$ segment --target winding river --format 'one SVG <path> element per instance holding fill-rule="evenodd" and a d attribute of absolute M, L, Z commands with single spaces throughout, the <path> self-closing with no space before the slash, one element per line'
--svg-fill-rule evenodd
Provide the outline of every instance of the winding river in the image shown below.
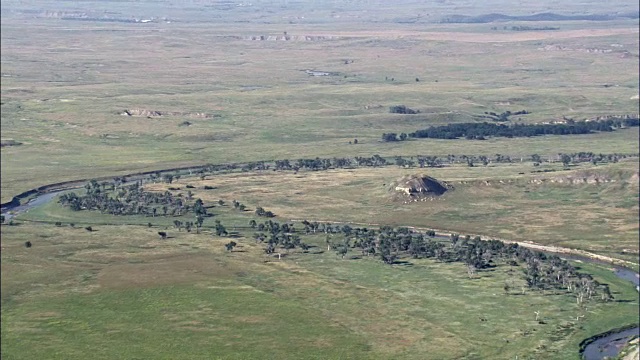
<path fill-rule="evenodd" d="M 581 354 L 584 360 L 601 360 L 608 358 L 615 357 L 630 340 L 640 335 L 640 327 L 637 326 L 632 328 L 617 330 L 594 336 L 592 341 L 587 344 Z M 74 184 L 64 188 L 50 191 L 31 191 L 34 195 L 27 203 L 21 204 L 15 201 L 9 204 L 3 204 L 2 213 L 7 221 L 11 220 L 12 218 L 33 208 L 46 204 L 55 198 L 60 194 L 69 190 L 81 188 L 83 183 L 75 182 Z M 550 247 L 546 248 L 541 245 L 517 242 L 523 246 L 530 246 L 543 252 L 556 253 L 563 258 L 601 264 L 611 267 L 611 263 L 605 261 L 592 258 L 571 253 L 566 249 L 560 249 L 563 251 L 553 251 L 555 248 Z M 626 268 L 617 266 L 612 266 L 617 277 L 629 281 L 638 289 L 640 289 L 640 274 Z M 440 237 L 448 237 L 448 232 L 440 231 L 437 236 Z"/>

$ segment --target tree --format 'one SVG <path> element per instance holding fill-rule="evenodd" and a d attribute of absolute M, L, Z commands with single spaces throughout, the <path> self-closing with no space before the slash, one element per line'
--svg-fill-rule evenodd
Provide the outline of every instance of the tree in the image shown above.
<path fill-rule="evenodd" d="M 348 252 L 348 246 L 347 246 L 343 244 L 337 247 L 336 248 L 336 253 L 341 256 L 341 257 L 343 260 L 345 256 Z"/>
<path fill-rule="evenodd" d="M 221 206 L 224 206 L 225 202 L 222 200 L 218 200 L 218 204 Z"/>
<path fill-rule="evenodd" d="M 386 142 L 389 142 L 398 141 L 397 134 L 395 133 L 383 133 L 382 136 L 382 140 Z"/>
<path fill-rule="evenodd" d="M 398 256 L 392 253 L 387 249 L 386 250 L 382 249 L 384 250 L 380 253 L 381 258 L 385 264 L 390 264 L 390 265 L 394 263 L 397 257 Z"/>
<path fill-rule="evenodd" d="M 233 241 L 228 242 L 230 243 L 225 244 L 225 247 L 227 251 L 231 252 L 233 248 L 237 245 L 237 243 Z"/>
<path fill-rule="evenodd" d="M 224 236 L 228 235 L 228 232 L 227 232 L 225 227 L 220 223 L 218 222 L 215 227 L 217 237 L 218 236 Z"/>
<path fill-rule="evenodd" d="M 561 154 L 561 160 L 563 164 L 564 167 L 568 167 L 572 159 L 570 158 L 572 157 L 566 154 Z"/>
<path fill-rule="evenodd" d="M 166 239 L 167 237 L 167 233 L 163 231 L 159 232 L 158 231 L 158 235 L 163 239 Z"/>
<path fill-rule="evenodd" d="M 395 106 L 391 106 L 389 109 L 390 113 L 405 114 L 415 114 L 419 112 L 415 110 L 409 108 L 404 105 L 397 105 Z"/>
<path fill-rule="evenodd" d="M 194 203 L 192 210 L 197 215 L 206 215 L 207 213 L 207 211 L 202 200 L 199 197 Z"/>
<path fill-rule="evenodd" d="M 179 231 L 180 231 L 183 225 L 183 223 L 182 222 L 178 220 L 174 220 L 174 225 L 178 230 Z"/>
<path fill-rule="evenodd" d="M 358 144 L 358 140 L 356 137 L 353 141 L 353 144 Z"/>
<path fill-rule="evenodd" d="M 203 224 L 204 220 L 204 216 L 200 214 L 199 213 L 196 217 L 196 229 L 198 234 L 199 232 L 199 231 Z"/>
<path fill-rule="evenodd" d="M 26 241 L 25 243 L 25 247 L 28 248 L 32 247 L 32 243 L 30 241 Z"/>
<path fill-rule="evenodd" d="M 476 267 L 473 265 L 468 263 L 467 268 L 469 278 L 472 278 L 474 274 L 475 276 L 476 271 Z"/>
<path fill-rule="evenodd" d="M 249 224 L 251 228 L 256 228 L 257 224 L 255 220 L 253 219 L 251 220 L 250 220 Z"/>

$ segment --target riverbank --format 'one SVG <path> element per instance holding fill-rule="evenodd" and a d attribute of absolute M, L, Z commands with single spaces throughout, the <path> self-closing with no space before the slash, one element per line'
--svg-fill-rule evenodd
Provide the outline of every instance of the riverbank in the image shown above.
<path fill-rule="evenodd" d="M 612 358 L 618 355 L 622 348 L 632 342 L 628 340 L 635 339 L 636 341 L 640 333 L 640 328 L 636 323 L 611 330 L 588 338 L 582 341 L 579 346 L 579 352 L 582 359 L 587 360 L 599 360 L 607 358 Z"/>

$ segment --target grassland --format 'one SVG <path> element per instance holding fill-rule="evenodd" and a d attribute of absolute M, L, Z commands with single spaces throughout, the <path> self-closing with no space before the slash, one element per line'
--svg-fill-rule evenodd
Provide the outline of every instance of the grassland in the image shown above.
<path fill-rule="evenodd" d="M 638 11 L 636 1 L 566 3 L 450 2 L 336 2 L 253 1 L 253 5 L 219 2 L 205 4 L 156 1 L 80 3 L 2 1 L 0 107 L 2 132 L 0 201 L 5 202 L 22 191 L 55 182 L 200 164 L 323 157 L 445 155 L 449 154 L 526 156 L 581 152 L 639 153 L 638 129 L 579 136 L 476 140 L 422 140 L 382 143 L 382 132 L 411 132 L 430 125 L 474 121 L 484 112 L 531 111 L 512 122 L 529 123 L 638 113 L 639 46 L 637 20 L 542 22 L 535 25 L 561 27 L 557 32 L 491 30 L 495 24 L 441 24 L 436 19 L 452 14 L 479 15 L 496 11 L 524 15 L 551 10 L 566 14 L 584 11 L 585 3 L 593 13 Z M 294 250 L 279 260 L 265 255 L 246 227 L 253 214 L 217 205 L 210 210 L 232 231 L 239 246 L 232 252 L 223 251 L 228 239 L 210 236 L 213 219 L 207 218 L 202 235 L 174 230 L 171 217 L 120 217 L 68 210 L 52 202 L 17 217 L 18 226 L 1 226 L 2 359 L 164 358 L 171 359 L 399 359 L 576 359 L 580 340 L 638 319 L 638 294 L 606 268 L 581 263 L 582 270 L 611 287 L 616 303 L 591 303 L 582 311 L 566 293 L 503 291 L 505 280 L 519 281 L 502 265 L 469 279 L 463 265 L 419 260 L 391 267 L 371 258 L 351 260 L 324 251 L 324 237 L 307 236 L 305 241 L 315 246 L 308 255 Z M 606 165 L 581 165 L 564 172 L 557 163 L 534 168 L 528 163 L 428 169 L 427 174 L 456 187 L 439 200 L 405 203 L 394 198 L 388 189 L 394 180 L 419 170 L 391 167 L 292 173 L 283 172 L 226 174 L 200 180 L 183 178 L 172 186 L 194 185 L 193 193 L 207 202 L 238 200 L 252 208 L 259 205 L 278 214 L 275 220 L 303 219 L 430 227 L 583 249 L 638 262 L 638 218 L 637 161 Z M 595 172 L 616 182 L 574 185 L 533 182 L 539 169 L 557 170 L 543 176 L 560 178 L 581 171 Z M 84 14 L 94 18 L 153 19 L 149 24 L 63 19 Z M 399 103 L 421 111 L 415 115 L 390 114 L 388 108 Z M 160 111 L 166 115 L 123 116 L 125 110 Z M 285 31 L 292 41 L 249 40 L 257 36 L 283 36 Z M 309 76 L 304 70 L 327 71 L 331 76 Z M 167 184 L 144 185 L 148 190 L 166 190 Z M 157 231 L 168 231 L 170 239 L 160 240 Z M 534 311 L 541 312 L 543 323 L 536 322 Z M 512 21 L 506 26 L 531 25 Z"/>
<path fill-rule="evenodd" d="M 620 163 L 595 166 L 583 163 L 566 170 L 559 164 L 544 164 L 535 168 L 529 162 L 470 167 L 461 165 L 441 168 L 406 169 L 393 166 L 378 168 L 340 169 L 325 171 L 280 172 L 264 171 L 223 174 L 206 178 L 186 177 L 172 183 L 146 184 L 145 190 L 164 192 L 174 187 L 174 195 L 186 195 L 186 191 L 212 205 L 221 199 L 229 203 L 236 200 L 248 206 L 249 211 L 261 206 L 272 211 L 285 221 L 293 219 L 366 224 L 383 224 L 442 229 L 455 232 L 551 245 L 584 250 L 638 263 L 638 226 L 637 157 Z M 144 225 L 150 222 L 155 225 L 172 227 L 174 218 L 160 217 L 102 215 L 98 218 L 93 212 L 74 212 L 54 202 L 32 210 L 19 218 L 24 220 L 71 223 L 89 225 L 99 224 Z M 455 188 L 443 196 L 430 198 L 417 202 L 399 195 L 394 189 L 394 182 L 405 174 L 425 174 L 446 182 Z M 224 211 L 216 217 L 234 226 L 247 227 L 246 217 Z M 570 178 L 598 178 L 599 183 L 567 183 Z"/>
<path fill-rule="evenodd" d="M 548 121 L 566 116 L 578 119 L 604 115 L 637 113 L 638 65 L 637 25 L 632 21 L 584 24 L 581 28 L 549 33 L 495 33 L 475 25 L 432 24 L 426 27 L 393 24 L 385 31 L 371 30 L 371 24 L 359 22 L 334 31 L 319 23 L 289 27 L 255 23 L 241 29 L 224 24 L 179 23 L 120 24 L 8 18 L 2 22 L 2 136 L 24 144 L 2 149 L 2 202 L 29 188 L 52 181 L 165 168 L 180 165 L 308 156 L 396 155 L 504 152 L 554 154 L 561 151 L 638 152 L 637 131 L 566 139 L 497 140 L 483 144 L 461 143 L 457 141 L 423 142 L 383 145 L 378 142 L 383 132 L 411 132 L 429 125 L 471 120 L 486 111 L 527 110 L 532 112 L 516 122 Z M 290 35 L 326 35 L 323 41 L 252 41 L 245 38 L 254 35 L 280 35 L 286 30 Z M 216 117 L 200 118 L 191 116 L 131 117 L 119 115 L 128 108 L 192 114 L 205 113 Z M 405 116 L 388 114 L 388 106 L 403 104 L 421 111 L 419 115 Z M 303 72 L 307 69 L 335 72 L 338 76 L 312 77 Z M 347 146 L 356 137 L 360 143 L 358 147 Z M 192 126 L 179 126 L 187 120 Z M 611 52 L 593 53 L 590 49 Z"/>
<path fill-rule="evenodd" d="M 547 170 L 558 170 L 551 173 L 530 174 L 534 168 L 530 163 L 473 167 L 462 166 L 428 169 L 402 169 L 394 167 L 292 173 L 253 172 L 216 176 L 201 181 L 197 179 L 185 179 L 173 184 L 158 184 L 146 186 L 149 190 L 164 191 L 172 187 L 189 184 L 196 187 L 192 194 L 212 204 L 219 199 L 236 200 L 253 208 L 261 205 L 286 219 L 300 219 L 398 225 L 443 229 L 462 233 L 479 234 L 500 238 L 582 249 L 609 256 L 637 262 L 638 252 L 638 204 L 637 181 L 631 178 L 638 170 L 637 159 L 628 162 L 594 167 L 589 164 L 563 171 L 561 165 L 542 165 Z M 421 173 L 427 174 L 452 185 L 456 188 L 443 196 L 408 203 L 406 198 L 398 199 L 391 184 L 403 175 Z M 565 180 L 578 174 L 596 174 L 610 183 L 595 184 L 567 184 Z M 60 210 L 54 207 L 44 216 L 30 214 L 40 219 L 48 218 Z M 214 190 L 203 190 L 204 186 L 211 186 Z M 543 183 L 537 183 L 540 179 L 549 180 Z"/>
<path fill-rule="evenodd" d="M 318 247 L 308 254 L 292 252 L 280 261 L 265 257 L 260 247 L 241 232 L 237 249 L 227 254 L 222 245 L 228 239 L 173 231 L 169 240 L 160 240 L 155 231 L 142 226 L 99 226 L 89 235 L 84 229 L 25 223 L 19 226 L 2 226 L 2 358 L 83 358 L 89 351 L 97 358 L 165 357 L 234 359 L 259 357 L 274 358 L 350 358 L 385 359 L 396 358 L 435 359 L 508 357 L 564 359 L 575 355 L 579 340 L 637 317 L 637 294 L 608 271 L 585 265 L 583 270 L 594 273 L 598 280 L 609 283 L 617 299 L 630 302 L 590 305 L 580 322 L 574 320 L 581 312 L 569 295 L 549 293 L 505 294 L 501 284 L 512 276 L 502 266 L 469 280 L 463 266 L 418 260 L 411 266 L 387 266 L 374 259 L 344 260 L 332 253 L 322 253 L 323 237 L 307 240 Z M 542 312 L 545 325 L 535 321 L 534 310 Z M 28 250 L 22 244 L 28 239 L 35 245 Z"/>

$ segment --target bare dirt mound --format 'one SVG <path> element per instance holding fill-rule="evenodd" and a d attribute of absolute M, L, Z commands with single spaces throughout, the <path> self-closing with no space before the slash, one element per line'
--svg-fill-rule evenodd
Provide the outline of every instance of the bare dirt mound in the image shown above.
<path fill-rule="evenodd" d="M 394 193 L 394 194 L 415 199 L 429 197 L 435 197 L 443 195 L 444 193 L 453 189 L 453 186 L 445 182 L 440 181 L 432 177 L 421 174 L 416 174 L 412 175 L 408 175 L 403 177 L 392 184 L 391 189 Z"/>

